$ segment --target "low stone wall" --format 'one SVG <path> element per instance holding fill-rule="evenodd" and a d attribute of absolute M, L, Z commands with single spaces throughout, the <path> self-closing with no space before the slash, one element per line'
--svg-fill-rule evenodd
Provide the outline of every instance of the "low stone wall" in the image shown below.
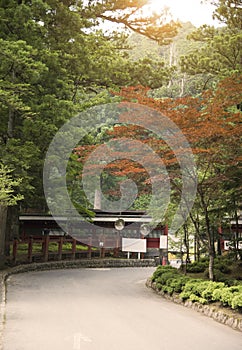
<path fill-rule="evenodd" d="M 159 291 L 156 287 L 156 283 L 151 281 L 149 278 L 146 283 L 146 287 L 153 289 L 156 293 L 164 298 L 173 302 L 195 310 L 213 319 L 218 322 L 226 325 L 238 331 L 242 332 L 242 315 L 232 310 L 228 309 L 222 308 L 217 304 L 203 305 L 197 302 L 193 302 L 189 300 L 185 301 L 185 302 L 180 299 L 178 295 L 174 295 L 170 296 L 162 291 Z"/>
<path fill-rule="evenodd" d="M 43 263 L 34 263 L 21 265 L 10 268 L 4 271 L 4 273 L 9 275 L 19 273 L 33 271 L 37 271 L 55 269 L 78 268 L 88 268 L 123 267 L 144 267 L 155 266 L 155 261 L 152 259 L 103 259 L 97 258 L 99 259 L 87 259 L 73 260 L 51 261 Z"/>

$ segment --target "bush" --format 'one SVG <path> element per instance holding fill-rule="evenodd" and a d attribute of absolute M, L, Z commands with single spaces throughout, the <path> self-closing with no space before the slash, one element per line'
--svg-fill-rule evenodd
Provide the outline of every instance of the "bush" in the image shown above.
<path fill-rule="evenodd" d="M 199 301 L 198 299 L 201 299 L 200 302 L 205 303 L 205 302 L 209 302 L 213 300 L 213 294 L 214 290 L 225 287 L 224 283 L 218 283 L 210 281 L 202 281 L 197 279 L 193 279 L 188 282 L 185 285 L 182 292 L 180 293 L 180 297 L 184 300 L 189 299 L 193 301 Z M 194 298 L 194 294 L 196 297 L 198 298 Z"/>
<path fill-rule="evenodd" d="M 206 260 L 204 261 L 199 261 L 187 264 L 186 271 L 190 273 L 197 273 L 204 272 L 208 266 L 208 261 Z"/>
<path fill-rule="evenodd" d="M 232 261 L 230 259 L 222 257 L 217 257 L 214 261 L 214 268 L 225 274 L 230 274 L 231 272 L 232 271 L 230 266 L 231 266 Z"/>
<path fill-rule="evenodd" d="M 219 256 L 214 259 L 214 268 L 217 272 L 218 277 L 223 275 L 219 275 L 220 272 L 224 274 L 230 274 L 232 270 L 231 269 L 231 265 L 233 261 L 233 260 L 223 256 Z M 187 265 L 187 272 L 192 273 L 198 273 L 205 272 L 207 276 L 207 274 L 209 262 L 209 258 L 203 258 L 199 260 L 201 261 L 197 261 Z"/>
<path fill-rule="evenodd" d="M 224 288 L 216 290 L 215 289 L 212 296 L 212 300 L 215 301 L 219 301 L 225 306 L 229 306 L 233 309 L 237 308 L 242 307 L 242 286 L 240 285 L 238 286 L 224 287 Z"/>
<path fill-rule="evenodd" d="M 170 287 L 166 285 L 163 285 L 162 287 L 162 291 L 169 294 L 170 295 L 174 294 L 173 293 L 173 289 Z"/>
<path fill-rule="evenodd" d="M 175 275 L 176 272 L 177 274 L 177 269 L 169 265 L 165 265 L 167 266 L 161 266 L 157 267 L 156 271 L 153 274 L 151 280 L 152 278 L 152 282 L 154 282 L 161 276 L 165 273 L 169 271 L 169 272 L 173 271 Z"/>
<path fill-rule="evenodd" d="M 206 304 L 207 302 L 207 300 L 198 296 L 194 294 L 191 294 L 189 300 L 191 300 L 193 302 L 198 302 L 202 304 Z"/>
<path fill-rule="evenodd" d="M 190 279 L 189 277 L 188 277 L 181 276 L 177 277 L 167 281 L 167 283 L 173 290 L 173 292 L 180 293 L 185 285 Z"/>
<path fill-rule="evenodd" d="M 173 292 L 179 293 L 181 292 L 183 287 L 190 278 L 186 276 L 181 275 L 177 269 L 173 267 L 169 266 L 161 266 L 157 268 L 152 277 L 152 281 L 156 283 L 157 290 L 158 289 L 163 291 L 166 293 L 172 294 Z"/>
<path fill-rule="evenodd" d="M 227 279 L 229 278 L 223 273 L 219 270 L 214 268 L 213 272 L 214 274 L 214 280 L 217 282 L 225 282 L 226 278 Z M 207 268 L 204 272 L 204 276 L 207 280 L 209 277 L 209 269 Z"/>
<path fill-rule="evenodd" d="M 228 306 L 233 309 L 242 310 L 242 284 L 238 281 L 234 281 L 230 278 L 230 283 L 234 283 L 237 285 L 228 286 L 227 282 L 216 282 L 205 280 L 192 278 L 187 276 L 181 275 L 177 269 L 170 266 L 159 266 L 152 276 L 152 280 L 156 282 L 156 288 L 171 295 L 175 292 L 180 293 L 179 295 L 182 300 L 189 300 L 203 304 L 211 302 L 220 302 L 223 306 Z M 217 271 L 224 276 L 221 271 Z"/>
<path fill-rule="evenodd" d="M 232 309 L 237 309 L 241 310 L 242 306 L 242 292 L 240 293 L 235 295 L 232 299 L 231 305 Z"/>
<path fill-rule="evenodd" d="M 190 279 L 184 286 L 182 292 L 180 293 L 180 297 L 184 300 L 185 300 L 189 299 L 192 294 L 194 294 L 198 296 L 197 291 L 197 285 L 202 282 L 201 281 L 200 279 Z"/>
<path fill-rule="evenodd" d="M 201 296 L 207 300 L 208 301 L 212 301 L 213 299 L 213 294 L 216 289 L 220 289 L 225 287 L 225 284 L 221 282 L 215 282 L 209 281 L 206 288 L 202 291 Z"/>
<path fill-rule="evenodd" d="M 176 278 L 176 277 L 178 273 L 176 270 L 176 272 L 174 271 L 168 271 L 159 276 L 156 280 L 157 282 L 165 285 L 169 279 L 173 279 Z"/>

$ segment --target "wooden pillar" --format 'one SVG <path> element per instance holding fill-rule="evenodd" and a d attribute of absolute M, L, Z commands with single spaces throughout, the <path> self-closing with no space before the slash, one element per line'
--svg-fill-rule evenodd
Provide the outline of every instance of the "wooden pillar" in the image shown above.
<path fill-rule="evenodd" d="M 91 258 L 92 256 L 92 236 L 90 236 L 88 242 L 88 258 Z"/>
<path fill-rule="evenodd" d="M 103 246 L 101 249 L 101 258 L 105 258 L 105 249 Z"/>
<path fill-rule="evenodd" d="M 72 242 L 72 259 L 75 259 L 76 249 L 76 239 L 73 239 Z"/>
<path fill-rule="evenodd" d="M 141 252 L 140 257 L 142 259 L 144 259 L 144 252 Z M 141 234 L 141 239 L 145 239 L 145 236 Z M 146 243 L 147 243 L 147 242 L 146 241 Z"/>
<path fill-rule="evenodd" d="M 15 238 L 13 242 L 13 262 L 16 263 L 17 257 L 18 242 L 19 241 Z"/>
<path fill-rule="evenodd" d="M 32 262 L 33 248 L 33 236 L 30 236 L 28 242 L 28 262 L 30 263 Z"/>
<path fill-rule="evenodd" d="M 101 248 L 101 258 L 105 258 L 105 235 L 103 238 L 103 246 Z"/>
<path fill-rule="evenodd" d="M 48 261 L 49 245 L 49 233 L 45 233 L 44 237 L 43 246 L 43 258 L 44 262 L 47 262 Z"/>
<path fill-rule="evenodd" d="M 164 248 L 164 253 L 162 254 L 164 254 L 162 258 L 162 265 L 168 265 L 168 227 L 167 223 L 164 228 L 164 235 L 166 235 L 167 237 L 167 245 L 165 249 Z"/>
<path fill-rule="evenodd" d="M 58 260 L 62 260 L 62 255 L 63 241 L 63 237 L 60 237 L 58 244 Z"/>
<path fill-rule="evenodd" d="M 118 257 L 120 245 L 120 234 L 121 233 L 117 232 L 116 241 L 116 247 L 114 249 L 114 257 Z"/>

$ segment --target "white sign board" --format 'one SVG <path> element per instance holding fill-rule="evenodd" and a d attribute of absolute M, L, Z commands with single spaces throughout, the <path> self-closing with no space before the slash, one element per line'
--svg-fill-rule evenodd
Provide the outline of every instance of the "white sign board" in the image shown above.
<path fill-rule="evenodd" d="M 126 238 L 122 238 L 122 251 L 125 252 L 140 252 L 145 253 L 147 250 L 147 243 L 146 239 L 138 239 Z"/>
<path fill-rule="evenodd" d="M 233 241 L 225 240 L 224 241 L 224 250 L 227 250 L 234 249 L 234 245 Z M 242 243 L 241 240 L 238 244 L 238 249 L 242 249 Z"/>
<path fill-rule="evenodd" d="M 160 249 L 167 249 L 168 237 L 167 235 L 164 235 L 160 236 Z"/>

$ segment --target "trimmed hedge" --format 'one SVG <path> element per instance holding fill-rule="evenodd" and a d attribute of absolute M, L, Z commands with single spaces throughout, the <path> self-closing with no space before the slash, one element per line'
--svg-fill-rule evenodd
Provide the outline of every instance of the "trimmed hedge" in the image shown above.
<path fill-rule="evenodd" d="M 214 301 L 219 301 L 223 304 L 222 305 L 231 307 L 233 309 L 241 309 L 242 311 L 242 284 L 238 286 L 225 287 L 218 290 L 214 291 L 212 297 Z"/>
<path fill-rule="evenodd" d="M 198 302 L 202 304 L 206 304 L 214 302 L 220 302 L 223 306 L 227 306 L 233 309 L 236 309 L 241 312 L 242 310 L 242 284 L 236 281 L 238 285 L 230 286 L 226 286 L 225 282 L 215 282 L 206 280 L 198 279 L 182 275 L 176 268 L 169 266 L 159 266 L 154 273 L 151 280 L 156 283 L 156 288 L 161 291 L 170 295 L 174 293 L 178 293 L 180 298 L 184 301 L 185 300 L 190 300 L 194 302 Z"/>
<path fill-rule="evenodd" d="M 216 257 L 214 260 L 214 269 L 217 271 L 222 273 L 223 274 L 230 274 L 231 272 L 231 267 L 230 269 L 231 261 L 229 258 L 221 256 L 222 257 Z M 192 263 L 187 264 L 187 269 L 186 271 L 190 273 L 197 273 L 206 272 L 208 268 L 209 263 L 209 259 L 207 258 L 203 258 L 199 260 L 201 261 L 196 261 Z"/>

